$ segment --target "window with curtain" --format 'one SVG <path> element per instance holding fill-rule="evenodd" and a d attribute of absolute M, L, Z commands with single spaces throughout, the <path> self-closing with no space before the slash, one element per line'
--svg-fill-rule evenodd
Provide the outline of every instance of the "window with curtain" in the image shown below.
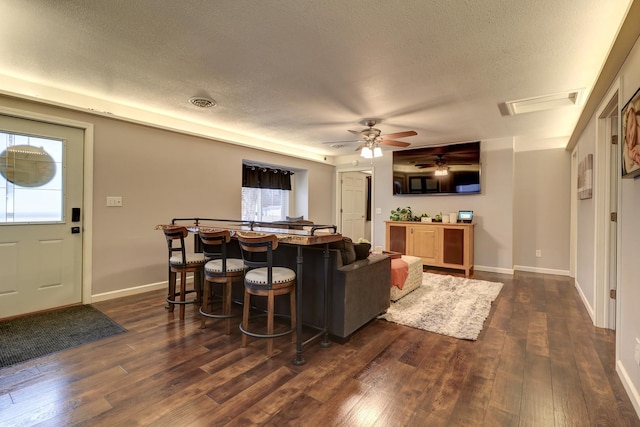
<path fill-rule="evenodd" d="M 268 167 L 243 164 L 242 199 L 242 220 L 263 221 L 284 221 L 289 214 L 289 199 L 292 188 L 291 179 L 293 172 L 286 170 Z"/>

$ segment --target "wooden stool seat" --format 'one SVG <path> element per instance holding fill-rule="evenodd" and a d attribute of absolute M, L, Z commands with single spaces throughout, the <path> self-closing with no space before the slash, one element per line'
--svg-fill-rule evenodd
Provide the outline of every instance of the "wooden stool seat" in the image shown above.
<path fill-rule="evenodd" d="M 230 241 L 230 232 L 226 230 L 205 231 L 201 230 L 199 234 L 204 254 L 209 260 L 204 267 L 205 278 L 202 303 L 200 308 L 201 322 L 201 328 L 206 328 L 206 318 L 212 318 L 225 319 L 225 330 L 227 335 L 231 333 L 231 318 L 241 314 L 231 314 L 232 302 L 232 289 L 233 283 L 242 283 L 244 275 L 245 267 L 243 259 L 227 257 L 227 245 Z M 212 302 L 214 284 L 221 284 L 222 290 L 222 313 L 213 313 Z"/>
<path fill-rule="evenodd" d="M 169 279 L 167 300 L 169 312 L 173 312 L 175 305 L 180 305 L 180 319 L 184 321 L 185 315 L 185 305 L 199 302 L 202 298 L 201 292 L 202 288 L 202 281 L 206 259 L 204 254 L 196 253 L 188 253 L 186 250 L 185 240 L 188 235 L 188 231 L 186 227 L 182 226 L 168 227 L 163 230 L 167 241 L 169 257 L 168 263 L 169 267 Z M 187 289 L 187 273 L 193 273 L 194 277 L 193 289 Z M 196 298 L 191 300 L 186 300 L 186 294 L 196 292 Z M 176 291 L 178 274 L 180 278 L 179 287 L 180 291 Z M 175 299 L 179 296 L 179 300 Z"/>
<path fill-rule="evenodd" d="M 244 235 L 239 233 L 237 237 L 241 248 L 244 262 L 247 269 L 244 278 L 245 289 L 244 294 L 243 317 L 239 328 L 243 334 L 242 339 L 242 347 L 246 347 L 248 336 L 268 339 L 267 352 L 269 356 L 273 354 L 273 339 L 288 334 L 293 334 L 293 342 L 295 342 L 296 318 L 295 292 L 296 274 L 293 270 L 285 267 L 273 266 L 273 251 L 278 247 L 278 238 L 274 235 Z M 251 295 L 267 297 L 267 334 L 256 333 L 249 330 Z M 275 296 L 289 294 L 290 316 L 291 329 L 278 333 L 274 333 Z"/>

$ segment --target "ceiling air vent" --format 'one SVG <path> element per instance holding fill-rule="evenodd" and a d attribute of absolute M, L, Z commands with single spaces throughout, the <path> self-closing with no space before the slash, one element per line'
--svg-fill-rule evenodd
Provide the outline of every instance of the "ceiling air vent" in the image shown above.
<path fill-rule="evenodd" d="M 210 108 L 216 106 L 217 104 L 215 100 L 209 98 L 197 97 L 193 97 L 189 99 L 189 102 L 194 105 L 201 108 Z"/>
<path fill-rule="evenodd" d="M 503 115 L 513 115 L 554 109 L 569 106 L 578 106 L 582 104 L 584 95 L 584 89 L 571 91 L 536 97 L 512 101 L 508 101 L 499 106 Z"/>

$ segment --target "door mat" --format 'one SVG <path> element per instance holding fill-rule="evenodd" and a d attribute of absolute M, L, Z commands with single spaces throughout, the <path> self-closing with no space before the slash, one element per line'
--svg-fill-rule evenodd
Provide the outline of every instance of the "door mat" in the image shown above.
<path fill-rule="evenodd" d="M 87 343 L 98 340 L 127 331 L 98 310 L 88 305 L 82 305 L 41 313 L 26 316 L 0 322 L 0 368 L 6 367 L 32 359 L 75 347 Z"/>

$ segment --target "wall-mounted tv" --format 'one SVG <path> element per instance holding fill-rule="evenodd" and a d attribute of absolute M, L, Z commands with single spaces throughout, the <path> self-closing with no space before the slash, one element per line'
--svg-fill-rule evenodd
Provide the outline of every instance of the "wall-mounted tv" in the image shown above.
<path fill-rule="evenodd" d="M 393 195 L 432 194 L 480 194 L 481 173 L 480 152 L 480 141 L 472 142 L 423 147 L 393 152 Z"/>

